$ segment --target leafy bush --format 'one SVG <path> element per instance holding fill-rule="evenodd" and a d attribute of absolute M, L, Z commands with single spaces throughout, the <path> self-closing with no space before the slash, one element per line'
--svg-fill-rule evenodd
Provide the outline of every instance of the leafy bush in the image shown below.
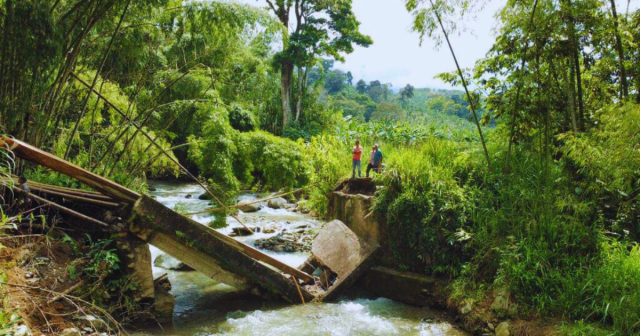
<path fill-rule="evenodd" d="M 300 144 L 285 138 L 278 137 L 264 131 L 240 132 L 231 127 L 226 110 L 221 108 L 212 113 L 211 117 L 203 127 L 203 136 L 200 142 L 193 135 L 190 140 L 197 144 L 189 148 L 190 159 L 199 167 L 201 173 L 212 180 L 222 190 L 234 191 L 239 190 L 242 185 L 249 186 L 258 182 L 268 189 L 294 188 L 305 185 L 310 179 L 311 171 L 303 152 L 304 148 Z"/>
<path fill-rule="evenodd" d="M 640 239 L 640 230 L 637 224 L 640 219 L 640 152 L 637 147 L 640 142 L 640 105 L 628 104 L 622 107 L 613 106 L 601 111 L 598 116 L 598 123 L 602 126 L 593 129 L 585 135 L 575 135 L 569 134 L 559 137 L 566 142 L 562 149 L 569 164 L 574 167 L 579 175 L 577 187 L 584 191 L 586 197 L 592 200 L 596 208 L 601 210 L 598 215 L 607 229 L 625 235 L 630 234 L 632 238 L 636 240 Z"/>
<path fill-rule="evenodd" d="M 313 173 L 312 182 L 314 186 L 309 192 L 310 203 L 309 205 L 322 215 L 326 215 L 328 202 L 328 197 L 340 180 L 350 174 L 351 170 L 351 149 L 334 136 L 328 135 L 320 135 L 311 138 L 310 142 L 302 143 L 302 140 L 297 141 L 302 144 L 306 158 L 311 163 L 312 173 Z"/>
<path fill-rule="evenodd" d="M 457 275 L 462 263 L 470 257 L 467 244 L 471 238 L 469 225 L 476 197 L 471 188 L 458 182 L 467 175 L 468 154 L 463 151 L 453 142 L 431 139 L 412 149 L 385 152 L 388 171 L 382 179 L 384 187 L 376 201 L 375 207 L 382 222 L 396 261 L 407 268 L 432 274 L 442 274 Z"/>
<path fill-rule="evenodd" d="M 290 189 L 304 186 L 310 181 L 311 171 L 308 158 L 305 154 L 305 148 L 300 144 L 285 138 L 278 137 L 263 131 L 240 133 L 236 141 L 238 152 L 234 164 L 236 175 L 244 184 L 251 184 L 255 182 L 260 182 L 268 189 Z"/>
<path fill-rule="evenodd" d="M 251 112 L 238 105 L 233 105 L 230 110 L 229 115 L 229 120 L 232 127 L 237 130 L 241 132 L 247 132 L 255 130 L 256 126 L 253 115 L 252 116 Z"/>

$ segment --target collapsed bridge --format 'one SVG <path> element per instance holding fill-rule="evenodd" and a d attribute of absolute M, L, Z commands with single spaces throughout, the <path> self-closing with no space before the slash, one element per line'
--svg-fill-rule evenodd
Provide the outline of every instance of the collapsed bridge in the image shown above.
<path fill-rule="evenodd" d="M 125 230 L 144 242 L 154 246 L 210 278 L 237 288 L 249 290 L 255 294 L 275 293 L 289 302 L 298 303 L 315 300 L 328 300 L 355 281 L 370 266 L 378 246 L 359 240 L 356 235 L 340 223 L 329 223 L 314 243 L 314 256 L 299 269 L 287 265 L 255 249 L 217 231 L 179 214 L 146 195 L 140 194 L 116 183 L 21 141 L 4 136 L 0 140 L 0 145 L 8 149 L 17 157 L 76 179 L 96 191 L 57 187 L 31 181 L 35 201 L 55 209 L 87 224 L 108 229 L 109 224 L 49 199 L 61 200 L 73 203 L 87 203 L 113 212 L 125 220 Z M 334 281 L 316 284 L 318 279 L 310 275 L 320 267 L 326 280 L 332 275 Z M 150 272 L 151 262 L 149 254 L 148 266 Z M 336 238 L 343 244 L 335 244 Z"/>

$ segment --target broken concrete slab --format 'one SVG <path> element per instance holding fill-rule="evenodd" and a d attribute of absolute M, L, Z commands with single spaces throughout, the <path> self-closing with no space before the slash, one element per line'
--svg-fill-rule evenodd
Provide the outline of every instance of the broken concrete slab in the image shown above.
<path fill-rule="evenodd" d="M 377 244 L 371 245 L 360 238 L 342 222 L 336 220 L 326 224 L 313 242 L 312 251 L 313 256 L 318 263 L 327 268 L 337 275 L 337 281 L 323 294 L 318 296 L 316 300 L 321 301 L 331 300 L 339 293 L 347 288 L 352 284 L 365 272 L 371 267 L 375 259 L 375 255 L 379 248 Z"/>
<path fill-rule="evenodd" d="M 341 221 L 357 234 L 361 238 L 371 244 L 375 244 L 379 243 L 381 235 L 379 225 L 370 214 L 371 213 L 375 198 L 373 196 L 358 194 L 348 194 L 341 191 L 337 191 L 330 194 L 329 199 L 329 205 L 328 212 L 331 217 Z"/>
<path fill-rule="evenodd" d="M 321 264 L 329 268 L 339 276 L 337 277 L 343 277 L 352 272 L 370 248 L 366 242 L 360 240 L 358 236 L 343 223 L 337 220 L 328 223 L 321 229 L 312 246 L 312 254 Z"/>

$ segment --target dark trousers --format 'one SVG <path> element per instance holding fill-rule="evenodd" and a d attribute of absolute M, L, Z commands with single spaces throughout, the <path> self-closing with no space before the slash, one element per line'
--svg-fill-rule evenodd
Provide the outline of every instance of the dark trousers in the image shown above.
<path fill-rule="evenodd" d="M 370 163 L 367 166 L 366 173 L 366 177 L 369 177 L 370 173 L 371 169 L 372 170 L 377 173 L 378 171 L 378 167 Z"/>

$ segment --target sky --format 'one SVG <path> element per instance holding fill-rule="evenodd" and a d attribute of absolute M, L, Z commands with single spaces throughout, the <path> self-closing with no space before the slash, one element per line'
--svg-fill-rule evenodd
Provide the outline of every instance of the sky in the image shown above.
<path fill-rule="evenodd" d="M 403 0 L 353 0 L 353 10 L 361 24 L 361 31 L 373 38 L 375 44 L 367 48 L 357 48 L 352 54 L 345 56 L 345 64 L 337 64 L 336 67 L 351 72 L 356 80 L 363 79 L 368 82 L 377 79 L 384 83 L 391 83 L 395 89 L 411 84 L 416 87 L 447 88 L 451 86 L 433 77 L 437 74 L 456 70 L 455 64 L 448 48 L 445 44 L 436 49 L 434 40 L 425 39 L 421 47 L 419 35 L 411 31 L 412 18 L 405 8 Z M 462 68 L 471 67 L 488 52 L 495 39 L 491 29 L 495 26 L 494 14 L 506 2 L 506 0 L 493 1 L 485 8 L 476 14 L 476 18 L 466 20 L 467 31 L 450 36 L 453 47 Z"/>
<path fill-rule="evenodd" d="M 353 10 L 361 24 L 360 31 L 374 39 L 374 44 L 368 48 L 356 47 L 353 53 L 345 56 L 345 63 L 336 63 L 335 67 L 347 71 L 351 71 L 356 81 L 363 79 L 367 82 L 374 80 L 392 84 L 394 89 L 398 89 L 408 84 L 418 87 L 441 88 L 451 88 L 450 85 L 434 78 L 438 73 L 456 71 L 455 64 L 446 43 L 435 50 L 435 41 L 426 39 L 420 47 L 419 35 L 410 31 L 412 18 L 404 6 L 404 0 L 353 0 Z M 462 68 L 472 68 L 476 61 L 484 57 L 495 41 L 497 22 L 495 15 L 506 2 L 506 0 L 492 0 L 472 17 L 468 17 L 463 24 L 467 29 L 450 36 L 453 47 Z M 240 2 L 260 6 L 266 6 L 266 0 L 236 0 Z M 624 13 L 627 7 L 627 0 L 616 0 L 618 11 Z M 638 8 L 640 1 L 631 0 L 631 8 Z"/>

